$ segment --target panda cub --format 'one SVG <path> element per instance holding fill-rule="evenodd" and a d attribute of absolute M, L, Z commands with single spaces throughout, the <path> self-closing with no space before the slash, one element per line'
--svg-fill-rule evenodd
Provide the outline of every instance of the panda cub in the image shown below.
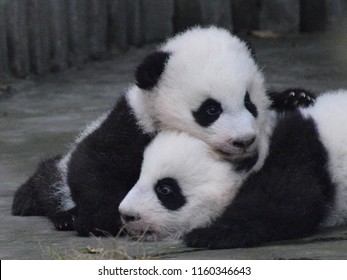
<path fill-rule="evenodd" d="M 145 151 L 139 180 L 120 204 L 119 209 L 126 230 L 134 236 L 152 241 L 160 239 L 178 239 L 188 232 L 196 228 L 210 225 L 213 220 L 220 216 L 229 203 L 236 195 L 244 176 L 232 168 L 229 162 L 224 160 L 222 156 L 211 149 L 206 143 L 183 132 L 163 131 L 150 144 Z"/>
<path fill-rule="evenodd" d="M 91 233 L 98 235 L 105 233 L 117 234 L 121 225 L 119 214 L 117 209 L 120 202 L 138 179 L 144 150 L 151 141 L 156 132 L 165 129 L 173 129 L 186 132 L 205 142 L 212 148 L 229 160 L 236 170 L 245 174 L 252 168 L 256 168 L 266 153 L 268 140 L 273 124 L 273 116 L 276 109 L 287 108 L 288 102 L 295 105 L 303 100 L 311 101 L 308 95 L 301 96 L 300 91 L 271 95 L 273 104 L 265 91 L 264 80 L 246 44 L 225 30 L 211 27 L 191 29 L 170 39 L 151 54 L 138 66 L 135 76 L 135 82 L 111 110 L 94 122 L 83 131 L 67 153 L 42 162 L 34 174 L 18 190 L 15 195 L 12 210 L 13 215 L 45 215 L 51 219 L 58 230 L 77 230 L 79 235 L 87 236 Z"/>
<path fill-rule="evenodd" d="M 183 238 L 186 244 L 193 247 L 228 248 L 256 246 L 265 242 L 298 238 L 312 233 L 321 226 L 338 226 L 347 224 L 347 91 L 328 92 L 318 98 L 314 106 L 284 115 L 279 118 L 272 135 L 269 152 L 261 169 L 253 174 L 244 182 L 242 176 L 235 168 L 199 140 L 186 135 L 163 131 L 146 149 L 140 177 L 137 183 L 120 204 L 119 209 L 126 230 L 132 235 L 150 240 L 170 238 Z"/>

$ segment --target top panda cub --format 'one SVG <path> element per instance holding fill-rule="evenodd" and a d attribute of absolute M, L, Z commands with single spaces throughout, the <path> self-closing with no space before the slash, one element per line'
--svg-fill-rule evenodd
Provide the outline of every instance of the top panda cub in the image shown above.
<path fill-rule="evenodd" d="M 136 74 L 136 85 L 128 93 L 129 101 L 145 131 L 155 131 L 166 128 L 189 132 L 192 135 L 204 141 L 231 161 L 257 156 L 266 150 L 266 139 L 271 127 L 269 111 L 270 101 L 266 94 L 263 77 L 256 64 L 246 44 L 225 30 L 211 27 L 209 28 L 194 28 L 169 40 L 156 52 L 147 57 L 138 68 Z"/>

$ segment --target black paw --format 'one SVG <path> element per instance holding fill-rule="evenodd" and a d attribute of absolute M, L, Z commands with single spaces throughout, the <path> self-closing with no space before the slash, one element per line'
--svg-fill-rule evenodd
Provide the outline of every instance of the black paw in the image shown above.
<path fill-rule="evenodd" d="M 74 225 L 73 223 L 74 228 L 77 232 L 79 236 L 83 236 L 86 237 L 90 236 L 91 232 L 90 228 L 91 228 L 90 224 L 89 224 L 88 220 L 84 220 L 83 217 L 79 216 L 74 221 Z"/>
<path fill-rule="evenodd" d="M 305 108 L 306 107 L 310 106 L 314 103 L 316 98 L 314 94 L 311 92 L 307 90 L 301 89 L 289 89 L 282 92 L 272 92 L 268 93 L 268 94 L 272 101 L 272 105 L 271 108 L 280 111 L 288 110 L 292 110 L 301 107 Z"/>
<path fill-rule="evenodd" d="M 53 215 L 49 217 L 53 223 L 57 231 L 70 231 L 74 230 L 74 224 L 76 219 L 77 213 L 77 209 L 75 208 L 70 209 L 70 210 L 62 212 L 58 212 Z"/>
<path fill-rule="evenodd" d="M 67 214 L 63 216 L 62 215 L 58 217 L 54 217 L 52 220 L 56 230 L 61 231 L 70 231 L 74 230 L 74 223 L 75 217 L 69 214 Z"/>
<path fill-rule="evenodd" d="M 101 217 L 90 215 L 80 215 L 74 221 L 74 228 L 77 232 L 79 236 L 83 236 L 86 237 L 91 236 L 106 237 L 115 236 L 120 234 L 121 222 L 117 222 L 116 217 L 112 216 L 112 219 L 108 220 L 109 219 L 102 219 Z"/>

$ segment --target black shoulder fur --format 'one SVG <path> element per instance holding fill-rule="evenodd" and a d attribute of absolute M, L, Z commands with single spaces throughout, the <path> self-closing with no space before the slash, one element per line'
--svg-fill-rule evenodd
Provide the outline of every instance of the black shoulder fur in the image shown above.
<path fill-rule="evenodd" d="M 92 232 L 95 235 L 110 234 L 112 235 L 117 234 L 121 226 L 118 206 L 127 193 L 136 182 L 139 176 L 145 146 L 151 141 L 151 136 L 144 133 L 137 124 L 132 112 L 124 97 L 123 97 L 98 129 L 84 139 L 77 147 L 73 153 L 68 168 L 68 183 L 71 190 L 72 198 L 76 202 L 78 210 L 78 216 L 75 223 L 75 228 L 79 234 L 85 236 Z"/>

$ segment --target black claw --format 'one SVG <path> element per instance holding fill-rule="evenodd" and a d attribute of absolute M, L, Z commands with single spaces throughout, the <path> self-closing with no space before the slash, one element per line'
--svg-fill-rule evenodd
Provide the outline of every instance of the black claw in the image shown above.
<path fill-rule="evenodd" d="M 272 92 L 268 93 L 269 96 L 272 100 L 272 109 L 279 111 L 291 110 L 295 109 L 299 107 L 307 107 L 314 103 L 315 99 L 315 95 L 312 93 L 306 90 L 298 89 L 289 89 L 282 92 Z"/>

